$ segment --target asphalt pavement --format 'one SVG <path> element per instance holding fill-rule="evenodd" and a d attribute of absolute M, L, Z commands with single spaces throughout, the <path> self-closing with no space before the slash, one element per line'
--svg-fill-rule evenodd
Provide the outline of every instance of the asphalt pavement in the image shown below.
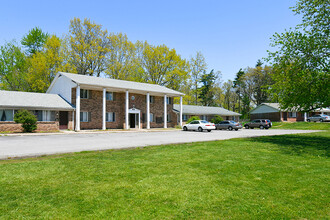
<path fill-rule="evenodd" d="M 198 142 L 205 141 L 222 140 L 236 138 L 279 135 L 287 134 L 308 133 L 315 132 L 317 131 L 303 130 L 280 130 L 274 129 L 262 130 L 256 129 L 250 130 L 242 129 L 238 131 L 230 131 L 218 130 L 210 132 L 182 131 L 177 130 L 167 131 L 156 131 L 147 132 L 143 131 L 121 132 L 110 132 L 112 131 L 81 133 L 62 134 L 52 135 L 28 135 L 0 136 L 0 159 L 5 159 L 19 157 L 29 157 L 54 154 L 87 151 L 129 148 L 180 143 Z"/>

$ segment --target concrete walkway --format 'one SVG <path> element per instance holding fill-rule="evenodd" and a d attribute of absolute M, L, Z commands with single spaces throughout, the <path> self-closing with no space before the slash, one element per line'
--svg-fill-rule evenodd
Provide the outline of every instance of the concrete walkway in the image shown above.
<path fill-rule="evenodd" d="M 291 134 L 316 132 L 318 131 L 300 130 L 275 130 L 277 129 L 262 130 L 257 129 L 249 130 L 243 129 L 238 131 L 225 131 L 199 132 L 189 131 L 187 132 L 175 130 L 165 131 L 143 132 L 94 132 L 76 133 L 56 135 L 36 135 L 24 135 L 2 136 L 0 138 L 0 159 L 5 159 L 17 157 L 29 157 L 54 154 L 87 151 L 115 149 L 138 147 L 179 143 L 184 143 L 205 141 L 220 140 L 235 138 Z"/>

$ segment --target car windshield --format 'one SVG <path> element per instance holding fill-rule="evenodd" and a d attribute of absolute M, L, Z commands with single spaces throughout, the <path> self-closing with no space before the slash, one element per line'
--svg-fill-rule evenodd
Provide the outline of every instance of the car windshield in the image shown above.
<path fill-rule="evenodd" d="M 205 124 L 206 123 L 210 123 L 207 121 L 202 121 L 200 122 Z"/>
<path fill-rule="evenodd" d="M 321 116 L 323 117 L 327 117 L 329 115 L 322 114 Z"/>
<path fill-rule="evenodd" d="M 233 121 L 229 121 L 230 123 L 235 124 L 237 122 Z"/>

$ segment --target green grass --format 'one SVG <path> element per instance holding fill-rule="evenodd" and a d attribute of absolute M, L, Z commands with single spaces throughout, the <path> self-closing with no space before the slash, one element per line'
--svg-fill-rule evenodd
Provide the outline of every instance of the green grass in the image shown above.
<path fill-rule="evenodd" d="M 77 218 L 88 219 L 228 219 L 329 219 L 330 207 L 329 185 L 330 179 L 330 165 L 329 160 L 330 132 L 317 132 L 319 133 L 265 137 L 176 145 L 158 146 L 136 149 L 69 154 L 17 160 L 0 161 L 0 219 L 24 219 L 47 218 L 66 219 Z"/>
<path fill-rule="evenodd" d="M 330 130 L 330 123 L 326 122 L 321 122 L 323 123 L 317 122 L 318 123 L 314 122 L 272 122 L 273 126 L 272 125 L 272 129 L 288 129 L 307 130 Z"/>

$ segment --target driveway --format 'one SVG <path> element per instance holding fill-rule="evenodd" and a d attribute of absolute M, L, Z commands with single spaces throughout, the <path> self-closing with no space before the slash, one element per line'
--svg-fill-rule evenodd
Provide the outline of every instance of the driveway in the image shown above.
<path fill-rule="evenodd" d="M 221 140 L 246 137 L 266 136 L 315 132 L 316 131 L 300 130 L 260 130 L 256 129 L 252 130 L 247 130 L 243 129 L 238 131 L 223 131 L 201 132 L 187 131 L 189 132 L 179 131 L 141 132 L 123 132 L 81 133 L 50 135 L 33 135 L 11 136 L 0 136 L 0 159 L 4 159 L 16 157 L 28 157 L 53 154 L 86 151 L 116 149 L 157 145 L 194 142 L 204 141 Z"/>

